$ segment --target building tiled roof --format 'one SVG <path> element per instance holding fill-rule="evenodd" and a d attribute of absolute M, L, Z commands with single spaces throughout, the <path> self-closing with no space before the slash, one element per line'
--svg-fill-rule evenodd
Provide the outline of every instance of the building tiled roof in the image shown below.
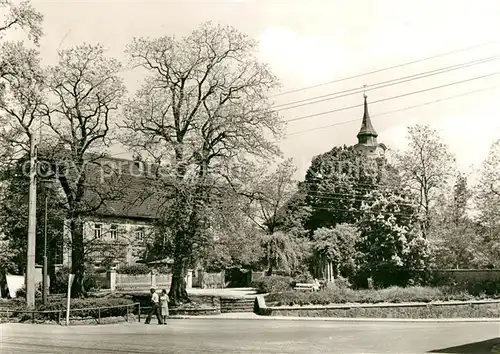
<path fill-rule="evenodd" d="M 366 94 L 365 96 L 364 94 L 364 113 L 361 127 L 359 132 L 357 136 L 358 138 L 364 136 L 370 136 L 377 137 L 378 135 L 375 130 L 372 124 L 368 109 L 367 98 Z"/>
<path fill-rule="evenodd" d="M 102 200 L 101 206 L 94 214 L 104 216 L 129 218 L 152 219 L 157 217 L 159 213 L 159 209 L 164 203 L 166 196 L 159 193 L 150 169 L 144 168 L 142 170 L 136 166 L 137 162 L 129 160 L 112 158 L 102 158 L 97 163 L 89 165 L 86 181 L 87 185 L 85 198 L 89 204 L 96 205 Z"/>

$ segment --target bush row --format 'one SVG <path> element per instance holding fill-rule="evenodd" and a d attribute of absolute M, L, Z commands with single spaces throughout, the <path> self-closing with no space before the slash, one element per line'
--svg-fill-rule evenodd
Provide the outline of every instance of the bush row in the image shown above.
<path fill-rule="evenodd" d="M 290 277 L 285 276 L 281 276 L 275 275 L 277 276 L 267 276 L 260 279 L 252 283 L 252 287 L 256 289 L 257 293 L 261 294 L 266 293 L 274 293 L 285 292 L 293 289 L 296 283 L 302 281 L 297 281 Z"/>
<path fill-rule="evenodd" d="M 125 316 L 134 310 L 131 306 L 128 311 L 124 305 L 131 305 L 134 303 L 131 299 L 109 297 L 111 298 L 76 298 L 71 300 L 70 308 L 79 311 L 71 311 L 69 315 L 73 318 L 89 318 L 87 317 L 97 318 Z M 36 305 L 37 311 L 61 311 L 52 313 L 37 313 L 35 317 L 37 319 L 59 320 L 60 316 L 65 316 L 66 307 L 66 299 L 61 298 L 49 298 L 49 302 L 44 306 L 39 300 Z M 20 312 L 25 310 L 25 305 L 19 301 L 17 306 L 13 309 L 14 315 L 19 315 L 21 321 L 31 319 L 32 315 Z"/>
<path fill-rule="evenodd" d="M 134 264 L 130 265 L 125 265 L 120 267 L 117 271 L 117 272 L 121 274 L 134 275 L 141 275 L 150 274 L 153 269 L 148 266 L 144 264 Z M 169 268 L 165 266 L 160 266 L 162 267 L 156 267 L 155 266 L 154 271 L 161 274 L 166 274 L 170 273 L 170 269 Z"/>
<path fill-rule="evenodd" d="M 466 292 L 472 295 L 477 296 L 487 296 L 494 297 L 500 295 L 500 281 L 491 279 L 473 279 L 467 280 L 457 281 L 451 278 L 438 278 L 433 281 L 432 285 L 440 287 L 444 287 L 456 291 Z"/>
<path fill-rule="evenodd" d="M 465 301 L 484 298 L 487 296 L 474 296 L 464 292 L 456 292 L 451 289 L 443 288 L 417 287 L 409 287 L 403 288 L 397 287 L 393 287 L 377 290 L 354 290 L 347 288 L 331 288 L 316 292 L 308 292 L 288 290 L 288 291 L 270 293 L 267 297 L 266 300 L 279 306 L 306 305 L 310 304 L 315 305 L 340 304 L 353 303 L 399 303 L 422 302 L 426 303 L 434 301 Z"/>
<path fill-rule="evenodd" d="M 51 280 L 50 288 L 50 292 L 56 294 L 63 294 L 67 292 L 68 283 L 68 279 L 70 272 L 69 268 L 64 267 L 58 270 L 55 275 L 55 279 Z M 87 291 L 96 291 L 100 290 L 101 286 L 99 281 L 97 272 L 92 269 L 87 269 L 84 276 L 83 283 L 84 289 Z"/>

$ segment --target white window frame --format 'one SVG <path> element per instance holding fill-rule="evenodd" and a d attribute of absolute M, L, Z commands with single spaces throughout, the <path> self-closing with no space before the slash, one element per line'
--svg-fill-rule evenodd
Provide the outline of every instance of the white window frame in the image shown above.
<path fill-rule="evenodd" d="M 143 241 L 144 239 L 145 234 L 144 229 L 140 228 L 142 229 L 139 229 L 135 230 L 135 238 L 140 241 Z"/>
<path fill-rule="evenodd" d="M 114 224 L 113 223 L 110 227 L 110 239 L 115 240 L 119 239 L 118 238 L 118 225 Z"/>
<path fill-rule="evenodd" d="M 100 223 L 95 223 L 94 226 L 94 238 L 97 239 L 101 239 L 102 237 L 102 229 L 103 231 L 102 224 Z"/>

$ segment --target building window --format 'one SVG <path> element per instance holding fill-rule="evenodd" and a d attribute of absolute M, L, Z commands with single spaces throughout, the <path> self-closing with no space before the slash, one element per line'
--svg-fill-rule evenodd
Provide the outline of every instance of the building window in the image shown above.
<path fill-rule="evenodd" d="M 100 224 L 95 224 L 94 227 L 94 238 L 96 239 L 100 239 L 102 236 L 102 225 Z"/>
<path fill-rule="evenodd" d="M 144 171 L 144 163 L 141 161 L 134 161 L 134 163 L 135 171 L 139 173 L 140 174 L 142 174 Z"/>
<path fill-rule="evenodd" d="M 140 229 L 142 230 L 138 230 L 134 233 L 136 234 L 136 239 L 142 241 L 144 240 L 144 230 Z"/>
<path fill-rule="evenodd" d="M 118 226 L 116 225 L 111 225 L 110 230 L 110 238 L 113 240 L 117 240 L 118 238 Z"/>

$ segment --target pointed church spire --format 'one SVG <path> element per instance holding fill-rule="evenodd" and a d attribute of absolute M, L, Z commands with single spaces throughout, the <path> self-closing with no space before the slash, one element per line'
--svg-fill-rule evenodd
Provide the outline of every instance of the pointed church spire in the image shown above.
<path fill-rule="evenodd" d="M 378 135 L 373 127 L 368 110 L 367 96 L 364 92 L 364 113 L 361 128 L 357 136 L 358 140 L 358 144 L 372 145 L 375 146 L 377 145 L 377 139 L 376 139 Z"/>

